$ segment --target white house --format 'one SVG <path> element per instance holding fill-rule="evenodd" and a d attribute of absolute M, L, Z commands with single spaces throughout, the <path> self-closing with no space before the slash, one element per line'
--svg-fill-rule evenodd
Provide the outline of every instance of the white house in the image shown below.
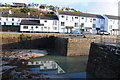
<path fill-rule="evenodd" d="M 19 14 L 2 14 L 2 16 L 0 18 L 0 25 L 11 25 L 20 26 L 21 18 L 20 19 Z"/>
<path fill-rule="evenodd" d="M 43 31 L 48 32 L 59 32 L 59 20 L 57 16 L 55 15 L 42 15 L 41 17 L 40 15 L 40 20 L 41 24 L 45 24 L 44 25 Z"/>
<path fill-rule="evenodd" d="M 25 32 L 32 32 L 30 31 L 35 32 L 58 32 L 59 31 L 58 28 L 59 30 L 58 25 L 58 17 L 54 15 L 43 15 L 39 16 L 39 19 L 33 20 L 22 20 L 21 22 L 20 31 Z"/>
<path fill-rule="evenodd" d="M 39 19 L 39 16 L 37 15 L 24 14 L 12 13 L 12 11 L 10 10 L 2 13 L 1 12 L 0 21 L 0 25 L 5 26 L 12 26 L 10 25 L 15 26 L 20 26 L 21 21 L 25 19 Z"/>
<path fill-rule="evenodd" d="M 116 16 L 106 15 L 104 15 L 105 21 L 105 26 L 104 30 L 108 31 L 111 35 L 118 35 L 120 30 L 120 22 L 119 24 L 120 17 Z"/>
<path fill-rule="evenodd" d="M 99 30 L 103 28 L 104 26 L 104 18 L 100 15 L 87 14 L 72 12 L 60 12 L 58 16 L 59 18 L 59 25 L 60 23 L 59 28 L 59 32 L 64 33 L 69 32 L 69 34 L 72 30 L 76 30 L 80 32 L 80 30 L 84 31 L 88 31 L 95 34 L 96 32 L 97 34 L 97 30 Z"/>
<path fill-rule="evenodd" d="M 40 20 L 22 20 L 21 23 L 20 27 L 20 31 L 24 32 L 22 31 L 27 32 L 37 32 L 42 31 L 42 29 L 44 25 L 45 24 L 40 24 Z"/>
<path fill-rule="evenodd" d="M 29 5 L 28 3 L 28 8 L 39 8 L 40 5 L 35 3 L 30 3 Z"/>

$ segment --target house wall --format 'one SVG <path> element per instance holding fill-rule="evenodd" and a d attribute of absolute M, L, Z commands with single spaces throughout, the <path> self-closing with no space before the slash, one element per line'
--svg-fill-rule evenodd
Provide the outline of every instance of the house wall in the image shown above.
<path fill-rule="evenodd" d="M 118 35 L 118 32 L 113 31 L 113 29 L 118 29 L 118 20 L 110 19 L 108 19 L 108 32 L 113 35 Z"/>
<path fill-rule="evenodd" d="M 105 19 L 105 25 L 104 30 L 105 30 L 111 34 L 112 35 L 118 35 L 118 32 L 114 32 L 113 29 L 119 29 L 118 25 L 119 27 L 118 20 L 112 19 L 108 19 L 108 17 L 107 16 L 103 16 Z"/>
<path fill-rule="evenodd" d="M 84 25 L 82 29 L 84 29 L 86 32 L 86 28 L 88 32 L 89 31 L 94 34 L 97 33 L 96 28 L 99 28 L 104 27 L 104 21 L 105 23 L 104 19 L 95 18 L 87 17 L 78 16 L 64 15 L 60 14 L 59 17 L 59 32 L 64 33 L 68 32 L 67 31 L 66 26 L 73 26 L 74 27 L 73 30 L 78 30 L 79 32 L 81 28 L 81 24 L 84 23 Z M 61 26 L 61 22 L 65 22 L 65 25 L 63 26 Z M 75 23 L 78 23 L 78 27 L 75 27 Z M 94 28 L 93 27 L 93 23 L 94 24 L 97 26 Z M 89 29 L 88 31 L 87 27 L 93 28 L 92 29 Z M 78 19 L 74 18 L 77 17 L 78 17 Z M 95 19 L 97 20 L 92 20 Z M 65 17 L 62 17 L 63 16 Z"/>
<path fill-rule="evenodd" d="M 108 17 L 106 16 L 102 16 L 105 18 L 105 22 L 104 29 L 106 31 L 108 31 Z"/>
<path fill-rule="evenodd" d="M 0 19 L 1 25 L 4 25 L 4 22 L 6 22 L 6 25 L 12 25 L 12 23 L 15 23 L 13 25 L 20 25 L 21 19 L 21 18 L 9 17 L 1 17 L 1 21 Z M 14 19 L 13 21 L 11 20 Z"/>
<path fill-rule="evenodd" d="M 31 32 L 38 31 L 42 31 L 40 32 L 44 31 L 42 29 L 43 26 L 36 25 L 21 25 L 20 27 L 20 31 L 33 31 Z M 27 30 L 26 28 L 25 30 L 24 26 L 28 26 Z M 37 28 L 35 27 L 37 26 Z M 32 29 L 32 27 L 33 27 L 33 28 Z"/>
<path fill-rule="evenodd" d="M 58 29 L 59 29 L 58 26 L 58 20 L 52 20 L 40 19 L 40 23 L 43 24 L 44 24 L 43 31 L 46 32 L 59 32 Z M 55 23 L 57 24 L 54 24 Z"/>
<path fill-rule="evenodd" d="M 35 31 L 40 32 L 58 32 L 58 20 L 49 20 L 41 19 L 40 22 L 40 24 L 44 24 L 44 26 L 35 25 L 21 25 L 20 31 L 33 31 L 37 32 Z M 25 29 L 22 27 L 27 26 L 28 26 L 28 29 Z M 57 22 L 56 23 L 56 24 L 53 23 Z M 37 26 L 38 28 L 35 27 Z M 32 27 L 33 27 L 33 28 L 32 29 Z"/>

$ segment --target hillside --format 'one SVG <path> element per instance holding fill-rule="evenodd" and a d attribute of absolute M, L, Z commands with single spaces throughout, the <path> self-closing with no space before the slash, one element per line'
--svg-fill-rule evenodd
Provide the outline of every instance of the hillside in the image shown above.
<path fill-rule="evenodd" d="M 27 8 L 5 8 L 1 9 L 2 11 L 3 12 L 8 12 L 10 9 L 12 12 L 13 13 L 24 14 L 28 14 L 28 13 L 36 15 L 46 15 L 47 14 L 54 15 L 54 12 L 52 11 L 42 11 L 37 9 Z"/>

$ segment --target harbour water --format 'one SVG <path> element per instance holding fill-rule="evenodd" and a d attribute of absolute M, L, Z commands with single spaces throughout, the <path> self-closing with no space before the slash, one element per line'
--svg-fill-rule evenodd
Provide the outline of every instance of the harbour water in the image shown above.
<path fill-rule="evenodd" d="M 45 73 L 51 75 L 57 76 L 57 77 L 72 78 L 88 78 L 92 76 L 89 76 L 87 72 L 86 71 L 88 56 L 76 56 L 72 57 L 60 56 L 52 56 L 48 55 L 46 56 L 40 57 L 32 59 L 28 62 L 28 65 L 31 70 L 36 72 Z M 56 78 L 55 76 L 54 78 Z"/>

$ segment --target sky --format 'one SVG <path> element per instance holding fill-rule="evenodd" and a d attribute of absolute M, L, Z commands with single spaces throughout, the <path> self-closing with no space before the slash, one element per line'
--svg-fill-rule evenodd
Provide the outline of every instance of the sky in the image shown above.
<path fill-rule="evenodd" d="M 9 3 L 15 2 L 25 3 L 29 4 L 27 3 L 34 3 L 45 4 L 52 5 L 56 6 L 69 7 L 76 9 L 79 11 L 84 12 L 96 14 L 100 14 L 103 15 L 105 14 L 110 15 L 114 15 L 118 16 L 118 11 L 119 13 L 118 8 L 118 3 L 120 0 L 102 0 L 104 1 L 100 0 L 11 0 L 12 1 L 10 2 L 10 0 L 4 0 L 0 0 L 0 2 Z"/>

